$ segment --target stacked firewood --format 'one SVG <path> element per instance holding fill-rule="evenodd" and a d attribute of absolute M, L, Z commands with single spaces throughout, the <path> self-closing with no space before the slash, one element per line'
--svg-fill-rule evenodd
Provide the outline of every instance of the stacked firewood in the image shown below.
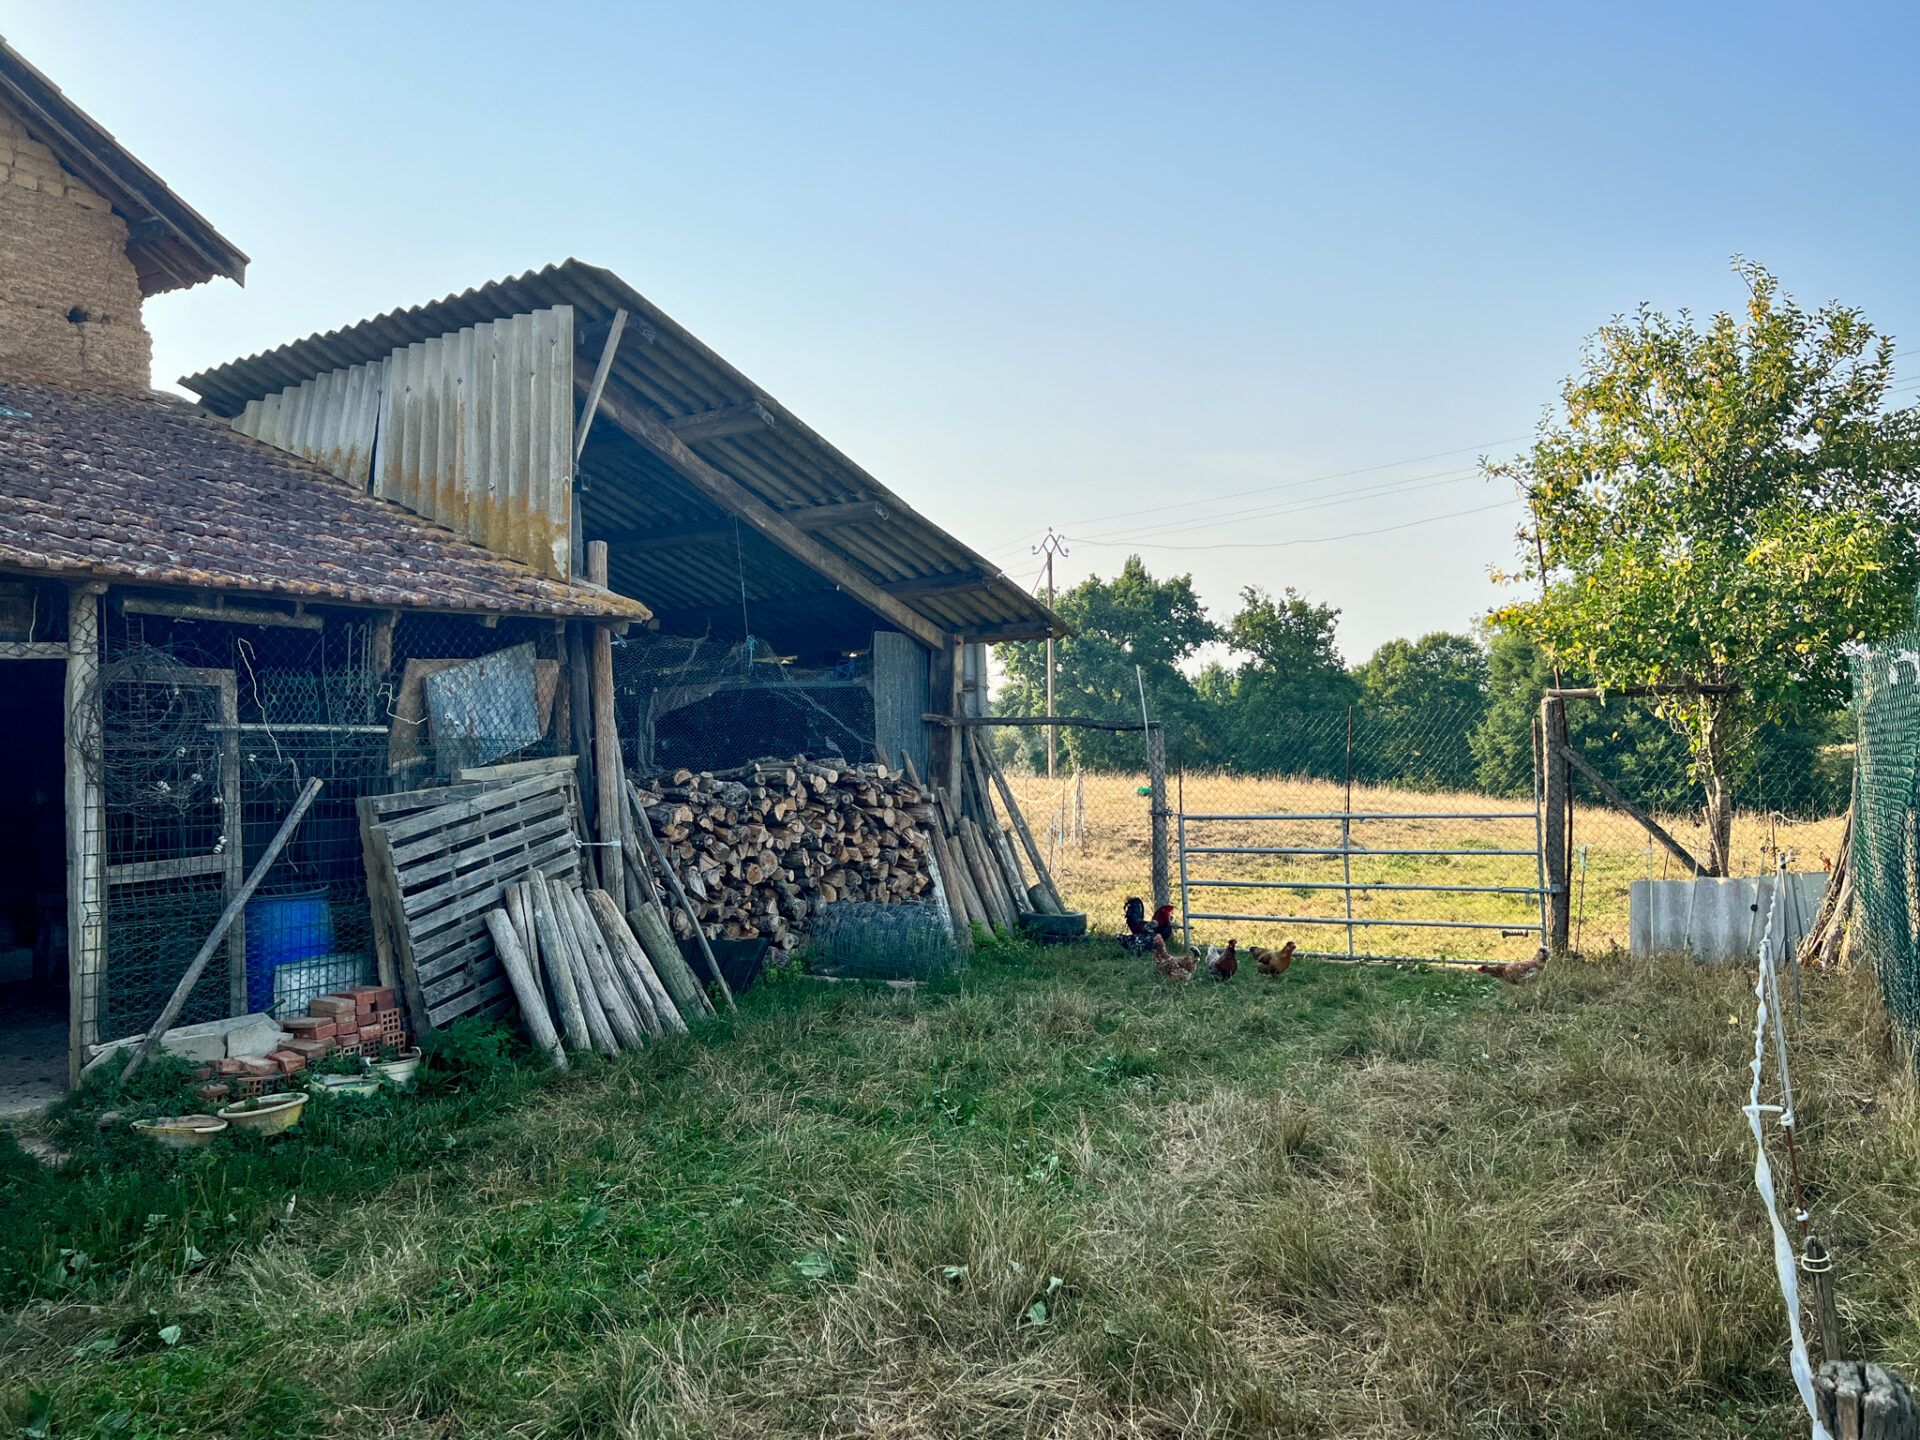
<path fill-rule="evenodd" d="M 769 938 L 778 949 L 792 948 L 820 907 L 840 901 L 902 902 L 930 898 L 927 825 L 934 820 L 933 807 L 918 785 L 885 765 L 800 759 L 759 761 L 727 771 L 695 773 L 684 769 L 655 775 L 633 785 L 631 794 L 679 877 L 707 939 Z M 683 909 L 672 912 L 675 935 L 691 938 L 695 924 Z"/>

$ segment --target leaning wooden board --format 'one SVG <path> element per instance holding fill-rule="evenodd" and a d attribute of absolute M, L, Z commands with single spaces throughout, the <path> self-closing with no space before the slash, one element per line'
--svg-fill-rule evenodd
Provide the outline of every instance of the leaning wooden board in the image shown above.
<path fill-rule="evenodd" d="M 462 1016 L 499 1014 L 514 1005 L 511 986 L 486 927 L 486 913 L 502 904 L 506 886 L 532 872 L 568 880 L 581 874 L 577 782 L 571 770 L 455 785 L 372 798 L 363 803 L 369 875 L 376 918 L 376 940 L 383 931 L 411 1018 L 418 1029 L 437 1028 Z"/>

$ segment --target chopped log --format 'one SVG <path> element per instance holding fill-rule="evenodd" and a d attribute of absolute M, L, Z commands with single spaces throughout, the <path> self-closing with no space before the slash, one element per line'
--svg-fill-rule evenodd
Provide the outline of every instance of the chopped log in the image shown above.
<path fill-rule="evenodd" d="M 549 1055 L 557 1069 L 565 1070 L 569 1065 L 566 1053 L 547 1008 L 539 980 L 523 947 L 518 932 L 508 911 L 504 908 L 487 912 L 486 924 L 521 1011 L 522 1019 L 535 1046 Z"/>

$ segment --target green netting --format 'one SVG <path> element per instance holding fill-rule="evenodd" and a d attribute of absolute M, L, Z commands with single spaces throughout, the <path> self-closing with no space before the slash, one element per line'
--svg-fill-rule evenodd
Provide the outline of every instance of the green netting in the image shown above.
<path fill-rule="evenodd" d="M 1853 658 L 1855 706 L 1859 727 L 1856 776 L 1856 808 L 1851 854 L 1856 895 L 1855 926 L 1861 950 L 1876 969 L 1890 1016 L 1910 1042 L 1920 1038 L 1920 851 L 1916 833 L 1916 762 L 1920 760 L 1920 629 L 1920 624 L 1882 644 L 1860 650 Z"/>

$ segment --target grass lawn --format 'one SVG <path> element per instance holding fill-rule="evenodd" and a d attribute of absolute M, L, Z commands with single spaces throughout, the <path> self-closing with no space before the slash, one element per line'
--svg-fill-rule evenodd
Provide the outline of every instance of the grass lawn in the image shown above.
<path fill-rule="evenodd" d="M 57 1173 L 0 1145 L 0 1434 L 79 1436 L 1689 1436 L 1803 1435 L 1786 1377 L 1784 1334 L 1742 1115 L 1751 1000 L 1738 971 L 1618 961 L 1563 964 L 1521 991 L 1463 974 L 1299 963 L 1284 980 L 1166 986 L 1140 963 L 1092 946 L 1038 955 L 1009 949 L 918 993 L 799 983 L 767 989 L 690 1038 L 565 1075 L 480 1068 L 417 1100 L 316 1103 L 294 1136 L 172 1158 L 74 1113 L 57 1135 L 74 1153 Z M 1816 1214 L 1840 1258 L 1843 1317 L 1863 1354 L 1913 1371 L 1920 1357 L 1920 1136 L 1907 1086 L 1863 980 L 1811 979 L 1795 1057 Z"/>

